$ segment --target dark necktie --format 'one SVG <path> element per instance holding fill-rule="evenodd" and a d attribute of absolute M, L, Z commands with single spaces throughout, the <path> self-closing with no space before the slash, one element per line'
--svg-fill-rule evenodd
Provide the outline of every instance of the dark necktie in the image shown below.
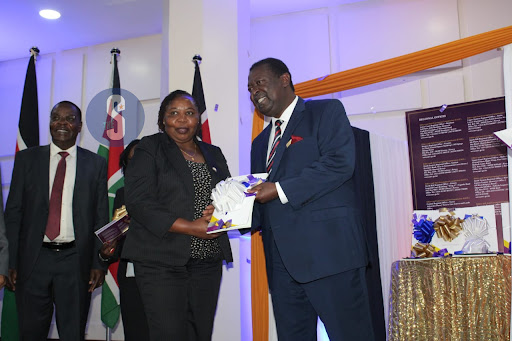
<path fill-rule="evenodd" d="M 54 240 L 60 233 L 61 212 L 62 204 L 62 198 L 63 188 L 66 170 L 66 157 L 70 154 L 67 152 L 59 152 L 61 158 L 58 164 L 52 188 L 49 205 L 49 212 L 45 235 L 51 240 Z"/>
<path fill-rule="evenodd" d="M 273 141 L 271 149 L 268 157 L 267 164 L 267 173 L 270 173 L 273 163 L 276 150 L 280 142 L 281 138 L 281 128 L 280 128 L 283 121 L 279 120 L 275 120 L 275 132 Z"/>

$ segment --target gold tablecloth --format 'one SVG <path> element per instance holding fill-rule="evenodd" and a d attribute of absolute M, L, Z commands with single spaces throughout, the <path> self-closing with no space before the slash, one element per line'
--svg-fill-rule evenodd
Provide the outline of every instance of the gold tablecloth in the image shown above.
<path fill-rule="evenodd" d="M 510 332 L 511 276 L 511 257 L 506 255 L 497 256 L 442 258 L 419 260 L 401 260 L 393 263 L 389 306 L 388 340 L 416 341 L 421 340 L 509 340 Z"/>

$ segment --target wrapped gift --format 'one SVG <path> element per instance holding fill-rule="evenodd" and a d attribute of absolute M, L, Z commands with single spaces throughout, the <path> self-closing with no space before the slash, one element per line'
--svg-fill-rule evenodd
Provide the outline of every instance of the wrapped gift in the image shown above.
<path fill-rule="evenodd" d="M 215 233 L 235 229 L 247 228 L 251 227 L 252 217 L 252 213 L 256 194 L 248 193 L 247 190 L 265 181 L 268 175 L 265 173 L 259 173 L 232 177 L 218 183 L 212 191 L 212 203 L 215 209 L 211 220 L 209 224 L 207 233 Z"/>
<path fill-rule="evenodd" d="M 429 244 L 436 251 L 446 249 L 449 254 L 498 252 L 498 242 L 495 213 L 493 204 L 492 205 L 481 206 L 452 209 L 428 210 L 414 210 L 413 220 L 412 246 L 423 245 Z"/>

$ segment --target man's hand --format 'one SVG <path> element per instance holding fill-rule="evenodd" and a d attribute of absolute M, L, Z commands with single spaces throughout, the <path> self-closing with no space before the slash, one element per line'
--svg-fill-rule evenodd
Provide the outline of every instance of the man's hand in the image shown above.
<path fill-rule="evenodd" d="M 91 269 L 90 274 L 90 278 L 89 283 L 90 285 L 89 292 L 93 293 L 92 292 L 103 284 L 105 276 L 105 272 L 103 270 L 97 269 Z"/>
<path fill-rule="evenodd" d="M 107 242 L 103 244 L 100 250 L 100 255 L 102 260 L 106 260 L 108 261 L 113 255 L 115 251 L 117 244 L 117 240 L 115 240 L 111 242 Z"/>
<path fill-rule="evenodd" d="M 254 199 L 258 202 L 263 204 L 278 198 L 278 192 L 275 183 L 271 182 L 264 182 L 252 188 L 247 190 L 250 193 L 256 193 L 256 198 Z"/>
<path fill-rule="evenodd" d="M 6 285 L 7 281 L 7 277 L 4 275 L 0 275 L 0 289 L 1 289 Z"/>
<path fill-rule="evenodd" d="M 15 291 L 15 287 L 17 278 L 17 270 L 13 269 L 9 269 L 8 272 L 8 280 L 6 284 L 7 288 L 8 288 L 13 291 Z"/>

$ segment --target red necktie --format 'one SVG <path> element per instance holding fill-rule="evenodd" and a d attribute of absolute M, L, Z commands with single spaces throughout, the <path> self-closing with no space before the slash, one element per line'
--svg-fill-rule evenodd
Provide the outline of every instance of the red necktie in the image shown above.
<path fill-rule="evenodd" d="M 49 212 L 45 235 L 51 240 L 54 240 L 60 233 L 61 210 L 62 206 L 62 198 L 63 188 L 66 170 L 66 162 L 65 158 L 70 154 L 67 152 L 59 152 L 61 158 L 58 164 L 52 188 L 49 205 Z"/>
<path fill-rule="evenodd" d="M 275 120 L 275 132 L 273 141 L 270 153 L 267 162 L 267 173 L 270 173 L 273 163 L 276 150 L 280 142 L 281 136 L 281 129 L 280 127 L 283 121 L 279 120 Z"/>

